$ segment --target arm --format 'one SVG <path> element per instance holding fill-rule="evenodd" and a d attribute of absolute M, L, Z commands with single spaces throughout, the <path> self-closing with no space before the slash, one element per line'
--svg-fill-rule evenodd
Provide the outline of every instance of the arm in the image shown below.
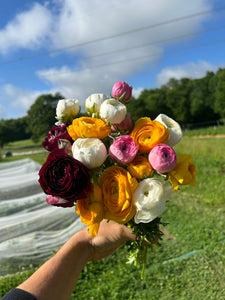
<path fill-rule="evenodd" d="M 58 300 L 62 299 L 64 300 L 69 298 L 75 286 L 81 271 L 84 266 L 88 261 L 99 260 L 111 254 L 127 240 L 134 240 L 135 238 L 130 229 L 123 225 L 118 224 L 111 221 L 109 222 L 103 221 L 101 223 L 97 237 L 90 237 L 86 228 L 78 232 L 70 238 L 64 246 L 50 259 L 36 271 L 33 275 L 20 285 L 17 287 L 34 295 L 38 300 L 53 299 Z"/>

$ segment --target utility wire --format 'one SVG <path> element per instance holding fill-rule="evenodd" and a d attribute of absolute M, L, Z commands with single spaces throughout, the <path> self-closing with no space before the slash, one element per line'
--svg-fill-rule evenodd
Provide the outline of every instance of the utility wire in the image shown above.
<path fill-rule="evenodd" d="M 138 60 L 144 60 L 151 57 L 155 57 L 160 55 L 159 53 L 155 53 L 151 55 L 141 56 L 131 58 L 107 63 L 96 65 L 80 68 L 75 69 L 71 71 L 55 72 L 53 72 L 47 76 L 52 77 L 54 77 L 62 75 L 80 71 L 87 70 L 95 68 L 100 68 L 106 66 L 114 65 L 128 62 L 133 61 L 131 62 Z M 190 49 L 194 49 L 200 47 L 211 46 L 209 45 L 224 43 L 225 41 L 225 39 L 221 39 L 223 40 L 219 40 L 205 43 L 198 45 L 187 47 L 186 47 L 179 49 L 168 51 L 164 53 L 165 55 L 169 53 L 175 53 L 186 50 Z M 33 78 L 26 78 L 28 79 L 24 79 L 13 81 L 16 82 L 22 82 L 26 81 L 37 80 L 36 78 L 32 79 Z"/>
<path fill-rule="evenodd" d="M 97 54 L 88 56 L 80 59 L 79 61 L 82 61 L 87 60 L 93 58 L 99 57 L 112 54 L 131 50 L 145 47 L 163 43 L 175 40 L 189 37 L 193 37 L 193 36 L 205 33 L 212 31 L 220 30 L 225 28 L 225 24 L 224 26 L 220 26 L 200 31 L 194 33 L 186 34 L 169 38 L 152 42 L 124 48 L 120 49 L 117 49 L 110 51 Z M 66 61 L 58 63 L 51 64 L 35 67 L 20 70 L 14 71 L 9 71 L 7 72 L 3 71 L 4 75 L 7 74 L 19 74 L 27 72 L 34 70 L 37 70 L 37 68 L 48 68 L 65 64 L 67 64 L 75 61 L 72 59 Z"/>
<path fill-rule="evenodd" d="M 45 55 L 71 49 L 82 46 L 102 41 L 134 33 L 144 30 L 155 28 L 161 26 L 166 25 L 177 22 L 204 15 L 214 12 L 225 10 L 225 7 L 220 7 L 210 10 L 208 10 L 176 18 L 158 23 L 152 24 L 145 26 L 126 31 L 120 33 L 91 40 L 85 42 L 72 45 L 65 47 L 60 48 L 38 53 L 28 56 L 24 56 L 13 60 L 9 60 L 4 62 L 0 62 L 0 65 L 18 62 L 19 61 L 30 59 L 36 57 Z"/>

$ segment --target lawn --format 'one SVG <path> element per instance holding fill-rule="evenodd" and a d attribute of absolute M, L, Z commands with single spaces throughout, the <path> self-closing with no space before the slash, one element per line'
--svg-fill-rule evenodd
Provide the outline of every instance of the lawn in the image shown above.
<path fill-rule="evenodd" d="M 225 171 L 225 138 L 200 138 L 185 136 L 175 148 L 176 152 L 192 154 L 199 173 L 197 177 L 197 187 L 185 186 L 171 196 L 167 204 L 168 209 L 162 216 L 162 221 L 168 223 L 165 229 L 167 233 L 162 242 L 160 248 L 155 247 L 154 252 L 148 251 L 148 261 L 144 279 L 140 279 L 141 270 L 126 264 L 126 257 L 127 253 L 126 246 L 121 247 L 111 256 L 101 261 L 90 263 L 84 267 L 71 299 L 94 299 L 98 300 L 106 299 L 165 300 L 223 300 L 225 293 L 225 228 L 224 224 L 225 208 L 225 187 L 224 183 Z M 22 265 L 19 274 L 2 278 L 0 282 L 0 296 L 13 287 L 17 285 L 32 273 L 34 269 L 22 272 Z"/>

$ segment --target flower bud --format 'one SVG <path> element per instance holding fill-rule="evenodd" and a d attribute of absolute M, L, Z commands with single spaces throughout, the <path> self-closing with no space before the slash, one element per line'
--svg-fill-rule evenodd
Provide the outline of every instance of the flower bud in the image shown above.
<path fill-rule="evenodd" d="M 92 94 L 86 99 L 85 106 L 86 111 L 91 114 L 98 114 L 100 109 L 101 104 L 108 98 L 106 95 L 99 93 L 94 93 L 96 94 Z"/>
<path fill-rule="evenodd" d="M 171 194 L 172 190 L 171 186 L 164 187 L 164 181 L 160 179 L 152 178 L 148 178 L 141 181 L 138 186 L 133 195 L 133 199 L 137 209 L 134 219 L 136 223 L 149 223 L 157 217 L 167 209 L 165 205 L 167 197 Z"/>
<path fill-rule="evenodd" d="M 59 122 L 58 121 L 57 125 L 64 124 L 68 122 L 72 122 L 73 119 L 78 115 L 80 111 L 80 107 L 79 102 L 77 99 L 61 99 L 63 100 L 59 100 L 57 105 L 56 112 L 56 118 Z"/>
<path fill-rule="evenodd" d="M 126 106 L 120 102 L 114 99 L 107 99 L 101 104 L 100 111 L 100 117 L 106 121 L 107 122 L 109 122 L 113 124 L 118 123 L 120 123 L 125 119 L 127 111 Z"/>
<path fill-rule="evenodd" d="M 89 169 L 94 169 L 92 168 L 100 167 L 104 162 L 107 156 L 107 151 L 105 145 L 97 138 L 87 138 L 81 139 L 83 138 L 78 138 L 73 144 L 72 149 L 73 157 L 79 161 Z"/>
<path fill-rule="evenodd" d="M 167 128 L 168 128 L 170 132 L 170 136 L 168 141 L 167 142 L 168 145 L 172 147 L 176 145 L 180 140 L 182 137 L 182 131 L 180 126 L 176 121 L 164 114 L 159 114 L 155 120 L 156 120 L 161 123 Z"/>
<path fill-rule="evenodd" d="M 116 82 L 113 87 L 112 90 L 112 96 L 117 99 L 127 101 L 131 98 L 132 94 L 132 86 L 130 86 L 125 82 L 121 81 L 123 82 Z"/>
<path fill-rule="evenodd" d="M 176 164 L 176 154 L 173 148 L 165 144 L 157 144 L 150 152 L 148 158 L 149 162 L 153 168 L 154 169 L 158 172 L 161 173 L 165 173 L 170 171 L 175 168 Z"/>
<path fill-rule="evenodd" d="M 122 122 L 118 124 L 114 124 L 111 129 L 113 130 L 117 130 L 117 129 L 121 131 L 127 131 L 128 133 L 132 131 L 133 127 L 133 122 L 131 116 L 131 114 L 129 113 L 127 113 L 125 118 Z"/>
<path fill-rule="evenodd" d="M 109 148 L 109 152 L 110 156 L 114 158 L 117 161 L 124 165 L 127 164 L 133 160 L 137 153 L 139 148 L 140 147 L 136 146 L 132 138 L 128 135 L 123 135 L 119 137 L 114 141 L 114 142 Z"/>

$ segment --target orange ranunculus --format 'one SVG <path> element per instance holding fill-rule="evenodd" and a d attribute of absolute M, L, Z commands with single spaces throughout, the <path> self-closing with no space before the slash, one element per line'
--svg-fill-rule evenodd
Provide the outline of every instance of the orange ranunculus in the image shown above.
<path fill-rule="evenodd" d="M 142 179 L 145 177 L 149 177 L 151 174 L 153 169 L 149 162 L 147 158 L 143 156 L 136 156 L 133 161 L 129 164 L 128 169 L 131 175 L 138 179 Z"/>
<path fill-rule="evenodd" d="M 155 120 L 152 121 L 150 118 L 146 117 L 137 120 L 134 128 L 130 135 L 133 139 L 134 140 L 136 145 L 139 145 L 139 149 L 140 153 L 147 153 L 155 146 L 160 143 L 166 143 L 169 138 L 170 134 L 170 132 L 168 128 L 167 128 L 161 123 Z"/>
<path fill-rule="evenodd" d="M 90 191 L 85 199 L 81 199 L 76 202 L 76 213 L 81 216 L 80 217 L 81 222 L 88 226 L 89 226 L 89 232 L 90 236 L 96 236 L 99 228 L 100 223 L 103 219 L 104 213 L 104 207 L 101 189 L 98 185 L 92 183 L 92 187 Z"/>
<path fill-rule="evenodd" d="M 113 220 L 119 223 L 124 224 L 132 218 L 136 212 L 136 208 L 133 202 L 133 193 L 136 189 L 138 185 L 137 180 L 131 176 L 129 172 L 127 172 L 123 167 L 113 166 L 106 169 L 103 174 L 99 179 L 99 181 L 103 194 L 105 209 L 105 219 Z"/>
<path fill-rule="evenodd" d="M 191 184 L 189 185 L 195 186 L 196 184 L 196 179 L 195 177 L 198 173 L 194 164 L 193 163 L 193 159 L 191 155 L 183 154 L 177 158 L 177 163 L 175 168 L 170 172 L 169 173 L 169 179 L 175 191 L 178 190 L 179 185 L 186 185 Z"/>
<path fill-rule="evenodd" d="M 106 137 L 111 131 L 110 127 L 102 120 L 97 118 L 87 117 L 82 117 L 74 119 L 72 125 L 68 126 L 67 130 L 69 134 L 73 139 L 84 138 L 97 138 L 102 139 Z"/>

